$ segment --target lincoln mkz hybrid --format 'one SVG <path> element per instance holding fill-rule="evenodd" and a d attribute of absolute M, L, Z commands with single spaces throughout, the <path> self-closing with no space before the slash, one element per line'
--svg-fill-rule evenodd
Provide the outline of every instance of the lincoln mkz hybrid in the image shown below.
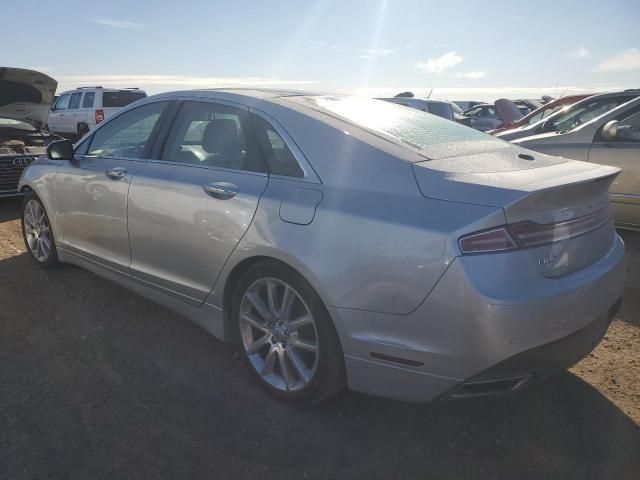
<path fill-rule="evenodd" d="M 314 403 L 344 389 L 421 403 L 438 397 L 457 398 L 513 391 L 574 363 L 591 351 L 604 334 L 619 305 L 625 275 L 624 246 L 614 227 L 607 192 L 620 169 L 539 154 L 427 113 L 381 101 L 353 97 L 256 90 L 213 90 L 167 93 L 140 100 L 100 124 L 74 145 L 67 140 L 50 143 L 46 154 L 25 169 L 18 188 L 25 194 L 22 221 L 25 243 L 34 261 L 46 268 L 61 262 L 79 265 L 177 311 L 221 339 L 238 343 L 256 380 L 274 396 L 290 402 Z"/>

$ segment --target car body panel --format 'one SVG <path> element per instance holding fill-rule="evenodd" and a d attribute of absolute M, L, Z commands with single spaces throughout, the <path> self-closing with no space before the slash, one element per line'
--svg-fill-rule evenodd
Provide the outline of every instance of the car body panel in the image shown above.
<path fill-rule="evenodd" d="M 232 102 L 275 119 L 292 149 L 303 153 L 307 175 L 299 178 L 257 174 L 247 186 L 229 169 L 209 169 L 155 162 L 153 158 L 137 162 L 126 194 L 127 181 L 104 188 L 99 166 L 64 184 L 74 166 L 71 162 L 42 160 L 25 170 L 20 186 L 34 188 L 51 216 L 60 260 L 83 266 L 177 311 L 220 338 L 232 339 L 234 327 L 229 317 L 229 300 L 238 270 L 264 258 L 277 259 L 297 271 L 317 291 L 336 329 L 344 356 L 348 384 L 353 390 L 406 400 L 425 401 L 442 394 L 506 358 L 557 339 L 599 319 L 619 298 L 624 280 L 624 248 L 610 221 L 587 234 L 549 245 L 491 254 L 462 255 L 458 241 L 461 236 L 523 219 L 578 218 L 615 176 L 617 169 L 546 158 L 527 160 L 517 156 L 526 151 L 441 119 L 388 105 L 402 113 L 435 120 L 439 127 L 471 132 L 474 141 L 422 151 L 324 110 L 309 108 L 297 93 L 236 90 L 166 93 L 138 103 L 183 99 Z M 235 182 L 247 195 L 235 204 L 208 200 L 200 185 L 209 179 Z M 488 150 L 469 177 L 457 171 Z M 372 352 L 418 363 L 411 367 L 372 356 Z M 123 262 L 101 249 L 113 236 L 112 250 L 121 250 Z M 454 152 L 467 152 L 460 166 L 451 159 Z M 301 189 L 313 190 L 313 197 L 295 194 Z M 478 195 L 454 192 L 476 187 Z M 499 171 L 490 171 L 491 155 L 499 166 Z M 155 269 L 143 278 L 144 262 Z M 558 256 L 559 262 L 546 262 L 550 252 Z M 132 240 L 133 256 L 122 239 Z M 67 220 L 75 216 L 76 225 L 68 227 Z M 584 256 L 580 247 L 594 245 Z M 428 151 L 441 160 L 428 161 Z M 155 143 L 163 143 L 162 132 Z"/>

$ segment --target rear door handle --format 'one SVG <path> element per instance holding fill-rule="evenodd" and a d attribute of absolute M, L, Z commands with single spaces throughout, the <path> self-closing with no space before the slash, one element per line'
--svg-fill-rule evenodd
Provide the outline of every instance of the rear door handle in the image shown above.
<path fill-rule="evenodd" d="M 114 180 L 118 180 L 123 178 L 126 174 L 127 172 L 125 168 L 121 167 L 115 167 L 105 171 L 106 176 Z"/>
<path fill-rule="evenodd" d="M 201 188 L 209 195 L 215 198 L 223 200 L 229 199 L 237 195 L 238 191 L 238 187 L 232 183 L 226 182 L 216 182 L 211 184 L 205 185 Z"/>

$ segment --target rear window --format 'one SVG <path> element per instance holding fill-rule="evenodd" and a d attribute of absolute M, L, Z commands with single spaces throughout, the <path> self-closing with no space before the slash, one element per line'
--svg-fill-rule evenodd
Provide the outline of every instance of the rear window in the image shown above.
<path fill-rule="evenodd" d="M 428 158 L 433 159 L 456 155 L 471 154 L 491 148 L 495 149 L 502 148 L 507 144 L 489 135 L 434 115 L 428 114 L 415 109 L 408 109 L 384 101 L 352 97 L 343 97 L 323 96 L 321 97 L 291 97 L 291 101 L 301 102 L 310 108 L 344 120 L 373 133 L 378 133 L 394 139 Z"/>
<path fill-rule="evenodd" d="M 123 107 L 128 105 L 147 96 L 144 92 L 132 90 L 123 90 L 119 91 L 103 91 L 103 107 L 107 108 L 110 107 Z"/>

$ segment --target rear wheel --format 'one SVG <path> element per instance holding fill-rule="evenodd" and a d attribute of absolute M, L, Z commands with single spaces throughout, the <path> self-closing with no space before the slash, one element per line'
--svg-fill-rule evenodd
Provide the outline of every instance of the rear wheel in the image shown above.
<path fill-rule="evenodd" d="M 77 136 L 76 140 L 79 140 L 85 135 L 89 132 L 89 126 L 83 123 L 79 123 L 77 127 Z"/>
<path fill-rule="evenodd" d="M 52 268 L 58 265 L 58 258 L 50 222 L 46 212 L 40 200 L 34 192 L 30 192 L 24 197 L 21 221 L 22 227 L 23 237 L 27 250 L 32 258 L 40 265 L 45 268 Z"/>
<path fill-rule="evenodd" d="M 238 327 L 240 340 L 249 368 L 265 389 L 275 397 L 285 401 L 306 404 L 316 403 L 344 388 L 344 374 L 343 357 L 338 338 L 329 315 L 316 292 L 299 274 L 278 262 L 266 261 L 255 265 L 242 276 L 233 296 L 232 311 Z"/>

